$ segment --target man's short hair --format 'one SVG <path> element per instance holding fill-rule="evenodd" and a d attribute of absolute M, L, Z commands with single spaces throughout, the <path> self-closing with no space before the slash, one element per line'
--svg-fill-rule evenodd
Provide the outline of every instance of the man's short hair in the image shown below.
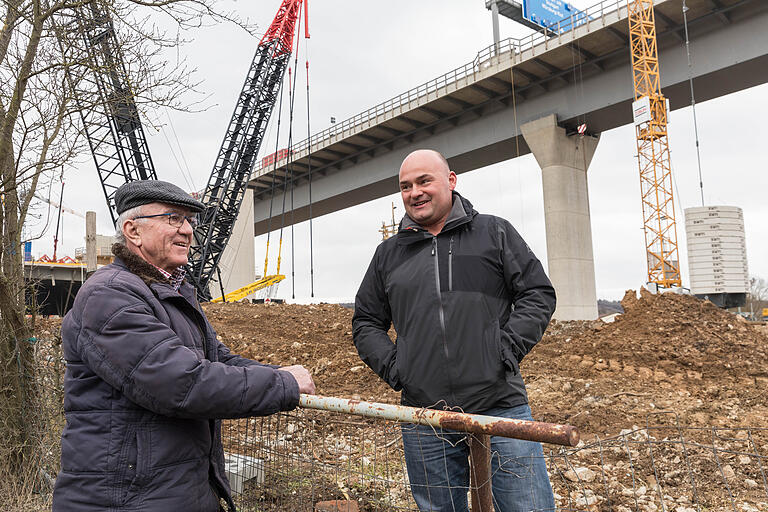
<path fill-rule="evenodd" d="M 142 211 L 143 205 L 141 206 L 137 206 L 121 213 L 115 223 L 115 242 L 125 245 L 126 241 L 125 235 L 123 232 L 123 226 L 126 221 L 134 218 L 141 215 Z"/>

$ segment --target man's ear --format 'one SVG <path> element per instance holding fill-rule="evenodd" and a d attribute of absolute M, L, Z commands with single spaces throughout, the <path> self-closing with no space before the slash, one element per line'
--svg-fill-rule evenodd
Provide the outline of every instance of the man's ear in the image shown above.
<path fill-rule="evenodd" d="M 136 220 L 129 219 L 124 222 L 122 227 L 124 235 L 127 241 L 130 241 L 130 243 L 137 247 L 141 246 L 141 237 L 140 232 L 138 228 L 139 224 Z"/>
<path fill-rule="evenodd" d="M 457 175 L 452 171 L 449 172 L 449 178 L 448 176 L 449 182 L 450 190 L 454 190 L 456 186 L 457 182 Z"/>

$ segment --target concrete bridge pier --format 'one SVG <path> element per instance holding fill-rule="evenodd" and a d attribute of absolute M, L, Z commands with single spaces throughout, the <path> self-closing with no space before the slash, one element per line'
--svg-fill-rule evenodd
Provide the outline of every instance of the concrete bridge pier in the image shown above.
<path fill-rule="evenodd" d="M 224 250 L 219 264 L 225 293 L 231 292 L 254 282 L 256 273 L 255 269 L 254 224 L 254 211 L 253 190 L 247 189 L 230 239 Z M 218 275 L 214 274 L 214 279 L 209 286 L 209 292 L 213 298 L 221 297 L 221 287 L 218 281 Z M 255 298 L 256 294 L 252 294 L 245 298 L 251 299 Z"/>
<path fill-rule="evenodd" d="M 556 116 L 552 114 L 520 126 L 523 136 L 542 170 L 544 204 L 549 275 L 557 294 L 557 308 L 553 317 L 559 320 L 591 320 L 597 318 L 597 303 L 587 179 L 587 171 L 600 137 L 575 135 L 567 136 L 564 128 L 558 126 Z"/>

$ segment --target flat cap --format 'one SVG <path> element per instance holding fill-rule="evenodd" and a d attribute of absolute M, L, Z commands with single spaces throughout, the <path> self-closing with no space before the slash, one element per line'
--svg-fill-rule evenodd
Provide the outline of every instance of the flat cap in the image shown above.
<path fill-rule="evenodd" d="M 180 206 L 199 213 L 205 209 L 204 205 L 177 186 L 168 182 L 157 180 L 137 180 L 123 184 L 115 193 L 115 204 L 118 215 L 135 207 L 156 202 Z"/>

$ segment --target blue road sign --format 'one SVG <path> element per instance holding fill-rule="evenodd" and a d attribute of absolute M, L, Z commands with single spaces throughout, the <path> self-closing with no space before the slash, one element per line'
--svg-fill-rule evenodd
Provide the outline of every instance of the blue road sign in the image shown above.
<path fill-rule="evenodd" d="M 587 22 L 589 19 L 585 12 L 579 10 L 569 3 L 563 0 L 523 0 L 523 17 L 540 26 L 554 31 L 558 30 L 557 24 L 562 21 L 560 28 L 560 32 L 564 32 L 572 29 Z"/>

